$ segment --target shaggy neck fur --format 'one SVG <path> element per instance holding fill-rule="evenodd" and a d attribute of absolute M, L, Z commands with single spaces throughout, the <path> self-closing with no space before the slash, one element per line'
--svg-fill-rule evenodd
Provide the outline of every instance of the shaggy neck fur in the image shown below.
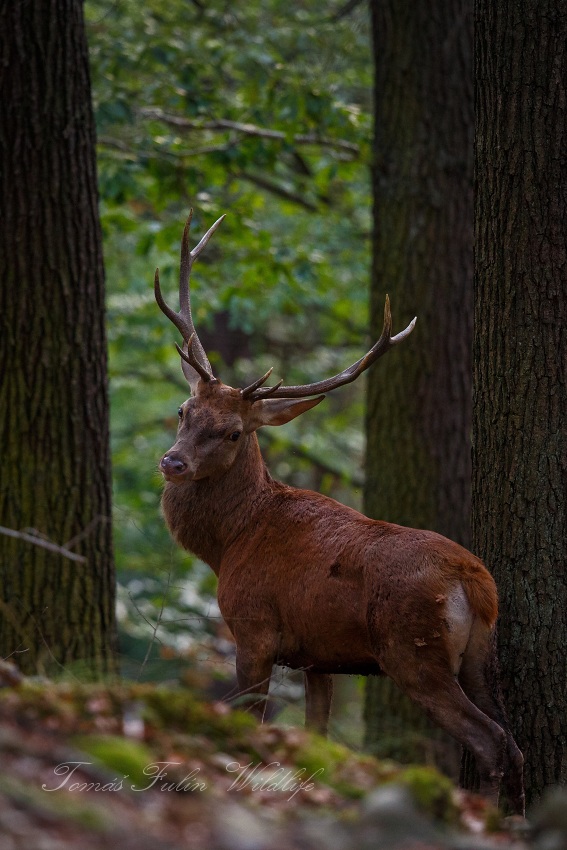
<path fill-rule="evenodd" d="M 217 477 L 211 477 L 195 481 L 189 480 L 180 484 L 166 483 L 162 498 L 163 512 L 170 531 L 177 542 L 210 565 L 218 576 L 223 551 L 242 533 L 273 492 L 281 486 L 271 478 L 261 455 L 256 433 L 243 437 L 245 443 L 231 468 Z"/>

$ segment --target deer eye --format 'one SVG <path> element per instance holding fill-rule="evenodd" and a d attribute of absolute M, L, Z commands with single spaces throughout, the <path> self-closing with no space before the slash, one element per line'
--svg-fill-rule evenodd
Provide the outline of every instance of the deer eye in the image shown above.
<path fill-rule="evenodd" d="M 178 416 L 180 420 L 183 418 L 183 409 L 180 407 L 178 410 Z"/>
<path fill-rule="evenodd" d="M 229 439 L 234 442 L 236 442 L 239 438 L 241 434 L 241 432 L 240 431 L 236 431 L 232 433 L 231 432 Z"/>

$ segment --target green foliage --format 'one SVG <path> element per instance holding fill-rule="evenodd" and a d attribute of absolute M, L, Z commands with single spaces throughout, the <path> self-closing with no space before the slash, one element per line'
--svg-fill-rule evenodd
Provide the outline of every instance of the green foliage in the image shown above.
<path fill-rule="evenodd" d="M 296 758 L 296 762 L 299 766 L 304 768 L 309 773 L 314 773 L 323 770 L 330 773 L 339 765 L 343 764 L 351 755 L 351 751 L 341 745 L 313 735 L 308 739 L 306 739 L 302 747 L 297 751 Z"/>
<path fill-rule="evenodd" d="M 404 769 L 396 781 L 408 787 L 415 801 L 423 811 L 433 815 L 438 819 L 448 822 L 454 822 L 457 818 L 458 809 L 454 798 L 454 788 L 452 782 L 433 767 L 421 766 L 411 766 Z"/>
<path fill-rule="evenodd" d="M 335 16 L 341 4 L 322 6 L 310 0 L 289 6 L 273 0 L 236 5 L 217 0 L 210 3 L 88 0 L 86 8 L 99 145 L 99 180 L 107 275 L 117 564 L 122 585 L 121 619 L 130 632 L 136 628 L 150 638 L 159 620 L 159 638 L 173 641 L 180 631 L 197 632 L 214 590 L 207 573 L 172 544 L 159 513 L 160 482 L 156 462 L 174 440 L 177 406 L 188 395 L 173 345 L 177 333 L 155 306 L 151 285 L 156 265 L 168 300 L 174 305 L 180 236 L 189 207 L 194 207 L 192 237 L 196 240 L 223 211 L 228 216 L 193 273 L 193 302 L 196 327 L 210 336 L 209 356 L 224 381 L 236 385 L 255 378 L 270 366 L 288 382 L 304 382 L 339 371 L 362 355 L 366 340 L 369 221 L 370 62 L 367 11 L 362 4 L 347 16 Z M 288 481 L 325 492 L 358 506 L 362 452 L 362 386 L 345 389 L 309 415 L 261 437 L 271 472 Z M 223 340 L 232 334 L 240 340 L 238 356 L 222 361 Z M 184 603 L 189 568 L 204 597 Z M 224 330 L 215 329 L 215 316 L 224 317 Z"/>
<path fill-rule="evenodd" d="M 357 798 L 362 795 L 361 789 L 352 782 L 351 776 L 345 776 L 345 769 L 353 752 L 344 746 L 315 735 L 306 736 L 294 756 L 295 763 L 304 770 L 306 776 L 313 776 L 324 775 L 327 781 L 342 794 L 347 797 Z"/>
<path fill-rule="evenodd" d="M 148 775 L 143 771 L 154 761 L 151 749 L 140 742 L 115 735 L 82 735 L 72 739 L 73 745 L 83 752 L 93 757 L 99 762 L 112 771 L 120 778 L 128 777 L 130 784 L 135 784 L 144 787 L 148 782 Z"/>
<path fill-rule="evenodd" d="M 144 714 L 146 721 L 158 728 L 172 729 L 188 735 L 205 735 L 213 741 L 226 746 L 228 737 L 233 746 L 242 745 L 242 739 L 252 729 L 256 727 L 257 722 L 251 714 L 240 711 L 222 712 L 216 711 L 214 705 L 201 702 L 185 689 L 157 688 L 146 690 L 146 706 Z"/>

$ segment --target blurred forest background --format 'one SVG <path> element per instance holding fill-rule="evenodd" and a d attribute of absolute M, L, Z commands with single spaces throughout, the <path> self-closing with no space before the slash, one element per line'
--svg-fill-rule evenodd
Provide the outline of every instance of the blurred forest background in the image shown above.
<path fill-rule="evenodd" d="M 188 394 L 173 344 L 175 333 L 156 307 L 151 282 L 157 265 L 166 291 L 176 294 L 180 235 L 189 207 L 195 208 L 191 239 L 196 241 L 222 212 L 229 214 L 192 276 L 195 322 L 215 369 L 226 383 L 238 386 L 270 367 L 287 382 L 301 383 L 336 372 L 359 357 L 367 343 L 371 215 L 370 185 L 371 99 L 372 67 L 368 12 L 364 3 L 348 9 L 304 2 L 285 15 L 278 1 L 247 4 L 127 2 L 87 2 L 86 9 L 98 143 L 98 165 L 107 289 L 116 560 L 122 659 L 130 675 L 138 675 L 150 642 L 156 639 L 142 676 L 163 678 L 164 655 L 186 649 L 219 629 L 213 572 L 173 544 L 160 516 L 158 459 L 174 439 L 177 406 Z M 356 507 L 362 507 L 363 381 L 328 399 L 323 408 L 281 429 L 265 429 L 259 434 L 269 469 L 281 480 L 322 491 Z M 397 330 L 403 326 L 399 311 L 394 316 Z"/>

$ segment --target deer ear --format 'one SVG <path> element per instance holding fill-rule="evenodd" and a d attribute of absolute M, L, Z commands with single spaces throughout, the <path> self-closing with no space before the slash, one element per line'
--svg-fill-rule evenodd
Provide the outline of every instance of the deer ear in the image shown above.
<path fill-rule="evenodd" d="M 191 393 L 193 397 L 197 394 L 197 386 L 201 379 L 196 370 L 189 364 L 185 360 L 181 359 L 181 367 L 184 375 L 190 387 Z M 183 349 L 186 353 L 188 347 L 184 344 Z"/>
<path fill-rule="evenodd" d="M 249 421 L 248 428 L 251 432 L 264 425 L 281 425 L 290 421 L 320 403 L 326 397 L 323 395 L 310 399 L 265 399 L 254 403 L 252 408 L 251 417 Z"/>

